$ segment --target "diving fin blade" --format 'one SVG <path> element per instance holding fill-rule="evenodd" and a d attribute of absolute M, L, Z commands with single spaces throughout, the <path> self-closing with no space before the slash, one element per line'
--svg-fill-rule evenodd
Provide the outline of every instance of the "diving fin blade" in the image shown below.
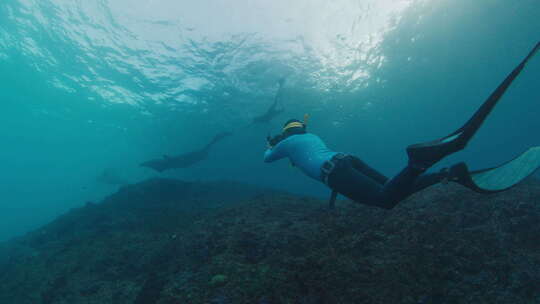
<path fill-rule="evenodd" d="M 540 42 L 538 42 L 525 58 L 504 80 L 491 94 L 488 98 L 464 125 L 449 135 L 433 141 L 416 144 L 407 147 L 407 152 L 409 156 L 410 163 L 414 166 L 424 169 L 428 168 L 446 156 L 466 148 L 465 147 L 481 126 L 513 81 L 520 73 L 523 69 L 528 61 L 540 50 Z"/>
<path fill-rule="evenodd" d="M 540 41 L 536 45 L 522 61 L 503 81 L 491 94 L 470 119 L 460 128 L 446 137 L 440 139 L 441 142 L 456 141 L 463 142 L 459 145 L 465 146 L 478 130 L 504 94 L 511 84 L 521 72 L 529 60 L 537 53 L 540 48 Z"/>
<path fill-rule="evenodd" d="M 513 187 L 531 175 L 540 168 L 540 145 L 529 149 L 517 157 L 499 166 L 487 169 L 473 171 L 469 171 L 467 167 L 464 163 L 460 163 L 450 168 L 450 175 L 453 177 L 449 180 L 459 183 L 476 192 L 483 193 L 494 193 L 504 191 Z"/>

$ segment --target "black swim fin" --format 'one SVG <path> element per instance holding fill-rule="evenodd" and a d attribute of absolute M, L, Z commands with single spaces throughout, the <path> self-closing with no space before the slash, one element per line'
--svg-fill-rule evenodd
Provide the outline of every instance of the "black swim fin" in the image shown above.
<path fill-rule="evenodd" d="M 491 112 L 510 85 L 523 69 L 528 61 L 537 53 L 540 48 L 540 43 L 539 41 L 523 61 L 513 70 L 488 98 L 468 121 L 460 128 L 447 136 L 433 141 L 412 145 L 406 148 L 409 158 L 409 164 L 421 170 L 425 170 L 446 156 L 463 149 L 478 130 Z"/>
<path fill-rule="evenodd" d="M 517 157 L 499 166 L 482 170 L 470 171 L 465 163 L 459 163 L 451 167 L 448 172 L 449 180 L 460 184 L 478 193 L 494 193 L 508 190 L 531 175 L 540 168 L 540 145 L 529 149 Z"/>

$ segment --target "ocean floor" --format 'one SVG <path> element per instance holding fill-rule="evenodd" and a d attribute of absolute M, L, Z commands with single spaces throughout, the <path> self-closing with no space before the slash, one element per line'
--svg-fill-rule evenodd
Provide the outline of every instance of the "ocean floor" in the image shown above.
<path fill-rule="evenodd" d="M 27 304 L 99 304 L 248 303 L 252 304 L 389 303 L 476 303 L 540 303 L 540 181 L 530 180 L 507 192 L 494 195 L 479 195 L 457 185 L 438 185 L 413 196 L 390 212 L 346 201 L 339 201 L 335 212 L 328 211 L 326 201 L 229 182 L 187 182 L 165 179 L 154 179 L 121 188 L 117 193 L 98 203 L 89 202 L 82 208 L 74 209 L 47 225 L 22 237 L 0 245 L 0 303 Z"/>

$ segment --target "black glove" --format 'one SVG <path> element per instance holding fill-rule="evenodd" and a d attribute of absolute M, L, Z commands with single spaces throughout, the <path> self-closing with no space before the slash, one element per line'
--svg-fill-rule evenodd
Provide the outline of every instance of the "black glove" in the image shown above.
<path fill-rule="evenodd" d="M 272 147 L 278 144 L 282 139 L 282 135 L 280 134 L 281 135 L 277 135 L 273 137 L 272 138 L 269 134 L 267 137 L 267 141 L 270 147 Z"/>

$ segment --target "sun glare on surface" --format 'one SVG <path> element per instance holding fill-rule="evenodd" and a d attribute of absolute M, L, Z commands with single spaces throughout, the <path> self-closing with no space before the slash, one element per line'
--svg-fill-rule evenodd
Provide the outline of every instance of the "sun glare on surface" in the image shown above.
<path fill-rule="evenodd" d="M 323 90 L 333 89 L 354 90 L 362 88 L 370 78 L 370 72 L 384 64 L 384 57 L 377 49 L 387 32 L 395 26 L 402 14 L 416 0 L 347 0 L 325 1 L 321 0 L 275 1 L 256 0 L 250 1 L 203 0 L 194 2 L 170 0 L 144 0 L 135 5 L 129 0 L 88 2 L 84 1 L 52 0 L 48 3 L 24 0 L 28 13 L 39 17 L 44 27 L 85 49 L 85 58 L 78 58 L 87 68 L 87 75 L 66 75 L 65 79 L 74 80 L 80 85 L 92 89 L 102 95 L 106 92 L 109 100 L 126 93 L 117 91 L 114 81 L 99 73 L 95 64 L 104 65 L 123 77 L 132 78 L 134 86 L 143 88 L 140 92 L 128 94 L 136 99 L 129 102 L 135 104 L 158 96 L 164 100 L 173 100 L 177 98 L 161 92 L 176 92 L 185 101 L 185 96 L 177 89 L 167 88 L 158 92 L 149 92 L 148 88 L 189 83 L 191 79 L 204 79 L 206 84 L 198 90 L 235 86 L 239 91 L 252 91 L 280 75 L 287 74 L 307 87 Z M 56 87 L 73 87 L 57 79 L 55 83 Z M 48 14 L 43 13 L 45 6 Z M 52 16 L 48 21 L 46 15 Z"/>

